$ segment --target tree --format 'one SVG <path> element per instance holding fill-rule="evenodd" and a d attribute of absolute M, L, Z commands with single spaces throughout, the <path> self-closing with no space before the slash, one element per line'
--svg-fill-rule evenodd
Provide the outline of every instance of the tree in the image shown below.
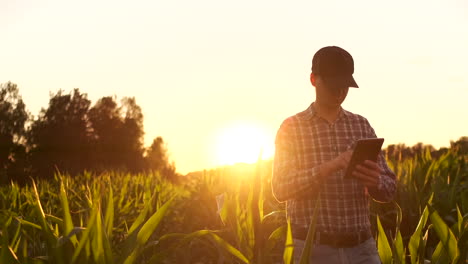
<path fill-rule="evenodd" d="M 143 155 L 144 154 L 143 141 L 144 132 L 143 125 L 143 116 L 141 108 L 136 103 L 135 97 L 129 98 L 127 97 L 122 99 L 123 127 L 122 135 L 125 135 L 122 139 L 123 154 L 125 158 L 127 166 L 131 171 L 135 171 L 142 170 L 144 166 L 144 162 Z"/>
<path fill-rule="evenodd" d="M 465 156 L 468 155 L 468 136 L 464 136 L 460 138 L 458 138 L 460 139 L 454 142 L 452 140 L 450 143 L 451 147 L 455 152 L 456 153 L 461 156 Z"/>
<path fill-rule="evenodd" d="M 23 143 L 25 136 L 25 122 L 29 119 L 29 115 L 26 110 L 25 105 L 20 95 L 16 84 L 10 82 L 0 85 L 0 183 L 12 179 L 18 180 L 24 176 L 26 165 L 26 151 Z"/>
<path fill-rule="evenodd" d="M 95 105 L 89 110 L 89 118 L 93 132 L 93 145 L 92 149 L 93 163 L 93 169 L 100 171 L 104 170 L 107 168 L 118 168 L 123 161 L 119 149 L 119 142 L 122 137 L 121 132 L 123 124 L 121 118 L 120 110 L 113 97 L 103 97 L 97 101 Z"/>
<path fill-rule="evenodd" d="M 42 109 L 38 117 L 32 124 L 28 138 L 29 144 L 31 147 L 31 160 L 34 173 L 43 177 L 51 177 L 57 168 L 60 172 L 67 172 L 73 174 L 80 172 L 89 167 L 90 161 L 91 130 L 87 115 L 90 104 L 86 94 L 79 93 L 79 89 L 75 89 L 69 94 L 64 94 L 61 90 L 54 95 L 51 95 L 48 108 Z"/>
<path fill-rule="evenodd" d="M 162 176 L 172 180 L 176 180 L 176 176 L 175 165 L 169 162 L 169 156 L 168 158 L 167 148 L 162 138 L 163 137 L 156 137 L 153 141 L 150 147 L 146 151 L 146 163 L 149 170 L 161 172 L 160 173 Z"/>
<path fill-rule="evenodd" d="M 37 118 L 33 119 L 29 117 L 16 85 L 9 82 L 0 86 L 0 182 L 5 182 L 11 178 L 17 180 L 26 179 L 25 175 L 49 178 L 57 171 L 73 175 L 88 170 L 99 172 L 106 170 L 120 170 L 134 172 L 140 172 L 148 169 L 161 171 L 166 175 L 175 175 L 175 166 L 169 163 L 165 146 L 162 138 L 158 138 L 148 150 L 149 156 L 145 157 L 145 149 L 143 145 L 143 116 L 141 107 L 137 105 L 135 98 L 123 98 L 118 105 L 114 97 L 103 97 L 90 109 L 91 103 L 86 94 L 81 93 L 78 88 L 67 94 L 60 90 L 56 93 L 50 95 L 49 103 L 47 108 L 42 108 Z M 25 130 L 25 124 L 29 120 L 30 124 L 29 128 Z"/>
<path fill-rule="evenodd" d="M 141 109 L 136 103 L 135 98 L 125 98 L 121 100 L 121 107 L 118 106 L 113 97 L 103 97 L 97 101 L 95 105 L 89 110 L 89 118 L 93 132 L 93 154 L 95 162 L 94 168 L 100 171 L 108 169 L 119 170 L 127 170 L 133 172 L 141 171 L 144 169 L 143 152 L 143 115 Z"/>

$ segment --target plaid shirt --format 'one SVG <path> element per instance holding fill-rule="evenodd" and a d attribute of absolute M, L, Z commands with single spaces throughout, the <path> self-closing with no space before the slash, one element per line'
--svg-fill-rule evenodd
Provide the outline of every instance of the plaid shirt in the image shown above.
<path fill-rule="evenodd" d="M 273 192 L 278 201 L 282 202 L 287 201 L 286 210 L 292 224 L 308 228 L 312 216 L 316 199 L 320 197 L 316 230 L 321 232 L 334 233 L 354 233 L 364 230 L 370 230 L 369 211 L 369 194 L 376 200 L 387 202 L 392 200 L 396 189 L 395 174 L 389 169 L 382 152 L 378 158 L 378 163 L 384 172 L 379 178 L 379 187 L 368 189 L 356 179 L 344 179 L 344 169 L 330 175 L 320 175 L 320 165 L 335 158 L 341 153 L 352 148 L 356 140 L 366 138 L 375 138 L 376 134 L 365 117 L 341 109 L 335 123 L 330 123 L 318 115 L 312 104 L 309 108 L 304 111 L 286 119 L 282 124 L 277 134 L 272 183 Z"/>

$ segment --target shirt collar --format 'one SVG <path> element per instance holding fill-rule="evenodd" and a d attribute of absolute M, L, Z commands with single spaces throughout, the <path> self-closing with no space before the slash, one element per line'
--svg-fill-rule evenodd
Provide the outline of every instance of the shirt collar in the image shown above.
<path fill-rule="evenodd" d="M 304 112 L 303 119 L 308 120 L 312 119 L 313 117 L 317 116 L 317 113 L 313 106 L 313 102 Z"/>
<path fill-rule="evenodd" d="M 318 113 L 314 107 L 313 108 L 314 103 L 312 103 L 304 112 L 303 118 L 306 120 L 309 120 L 315 117 L 319 117 Z M 349 118 L 351 114 L 351 113 L 345 110 L 340 106 L 340 111 L 337 121 L 341 119 L 343 117 Z"/>

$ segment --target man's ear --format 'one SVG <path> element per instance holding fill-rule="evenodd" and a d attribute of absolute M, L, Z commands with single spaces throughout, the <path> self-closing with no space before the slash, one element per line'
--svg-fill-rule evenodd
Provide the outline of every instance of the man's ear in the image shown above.
<path fill-rule="evenodd" d="M 310 76 L 310 80 L 311 84 L 315 87 L 316 85 L 315 86 L 316 82 L 316 78 L 317 76 L 313 73 L 311 73 Z"/>

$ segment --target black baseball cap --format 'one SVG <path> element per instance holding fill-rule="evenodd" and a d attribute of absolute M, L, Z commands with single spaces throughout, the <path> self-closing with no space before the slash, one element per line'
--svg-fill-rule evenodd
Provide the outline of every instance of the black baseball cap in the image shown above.
<path fill-rule="evenodd" d="M 354 72 L 354 62 L 352 56 L 345 50 L 336 46 L 329 46 L 322 48 L 316 52 L 312 60 L 312 73 L 322 77 L 325 83 L 333 89 L 337 90 L 344 87 L 352 87 L 359 88 L 352 75 Z"/>

